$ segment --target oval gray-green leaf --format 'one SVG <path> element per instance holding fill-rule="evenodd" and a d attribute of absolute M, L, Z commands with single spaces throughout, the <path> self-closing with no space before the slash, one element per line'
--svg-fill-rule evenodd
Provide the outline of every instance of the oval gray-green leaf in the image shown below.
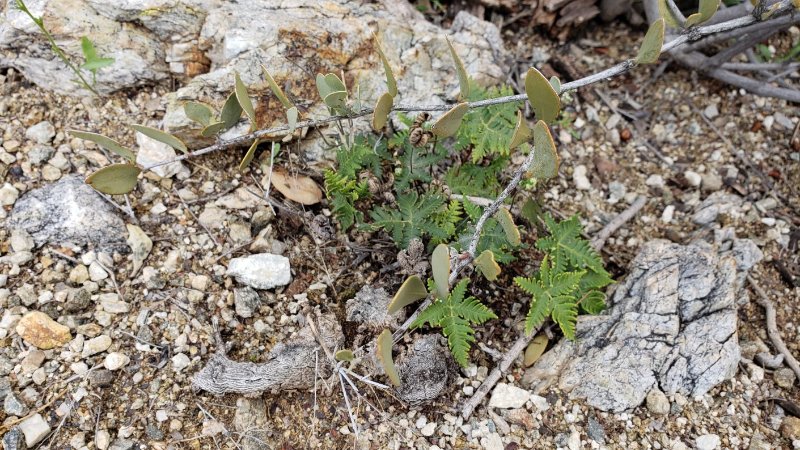
<path fill-rule="evenodd" d="M 404 307 L 429 295 L 424 284 L 417 275 L 413 275 L 405 280 L 394 296 L 388 307 L 389 314 L 393 314 L 395 313 Z"/>
<path fill-rule="evenodd" d="M 251 99 L 247 91 L 247 88 L 241 79 L 238 73 L 235 73 L 235 87 L 234 91 L 238 102 L 242 109 L 249 119 L 251 123 L 251 128 L 255 127 L 257 123 L 255 110 Z"/>
<path fill-rule="evenodd" d="M 526 349 L 524 355 L 524 364 L 526 368 L 532 365 L 539 359 L 546 349 L 548 343 L 548 339 L 546 334 L 543 333 L 536 336 L 530 343 Z"/>
<path fill-rule="evenodd" d="M 297 107 L 293 106 L 287 110 L 287 120 L 289 128 L 289 134 L 293 133 L 296 127 L 298 119 L 299 113 Z"/>
<path fill-rule="evenodd" d="M 719 7 L 719 0 L 700 0 L 698 12 L 687 17 L 685 25 L 687 27 L 697 25 L 705 22 L 712 18 L 718 9 Z"/>
<path fill-rule="evenodd" d="M 293 107 L 293 105 L 283 91 L 278 85 L 264 65 L 261 65 L 264 74 L 269 86 L 273 93 L 287 110 Z"/>
<path fill-rule="evenodd" d="M 324 79 L 331 92 L 343 91 L 347 91 L 346 87 L 343 81 L 335 74 L 329 73 L 324 76 Z"/>
<path fill-rule="evenodd" d="M 212 122 L 201 131 L 201 136 L 206 137 L 210 137 L 215 135 L 222 131 L 226 127 L 224 122 Z"/>
<path fill-rule="evenodd" d="M 235 91 L 228 96 L 220 114 L 220 119 L 224 124 L 224 129 L 229 129 L 238 123 L 242 113 L 242 109 L 236 97 Z"/>
<path fill-rule="evenodd" d="M 386 82 L 389 95 L 396 97 L 398 93 L 397 85 L 395 77 L 393 71 L 389 62 L 383 51 L 378 37 L 374 34 L 375 45 L 383 66 L 386 78 Z"/>
<path fill-rule="evenodd" d="M 98 191 L 110 195 L 119 195 L 129 193 L 135 188 L 138 176 L 141 171 L 139 167 L 133 164 L 123 163 L 125 164 L 115 164 L 102 168 L 88 176 L 84 181 Z"/>
<path fill-rule="evenodd" d="M 555 177 L 558 171 L 559 161 L 554 142 L 548 126 L 544 121 L 540 121 L 535 124 L 533 131 L 534 141 L 534 152 L 535 152 L 530 170 L 531 174 L 536 178 L 541 180 Z"/>
<path fill-rule="evenodd" d="M 170 134 L 158 129 L 141 125 L 134 124 L 130 126 L 135 130 L 153 139 L 168 145 L 184 153 L 188 152 L 187 146 L 178 138 Z"/>
<path fill-rule="evenodd" d="M 552 76 L 549 81 L 551 85 L 556 93 L 560 94 L 561 90 L 561 83 L 558 77 L 554 76 Z"/>
<path fill-rule="evenodd" d="M 332 92 L 325 97 L 324 102 L 328 107 L 335 111 L 341 111 L 345 109 L 346 105 L 347 91 L 336 91 Z"/>
<path fill-rule="evenodd" d="M 323 74 L 316 74 L 316 84 L 320 98 L 324 100 L 333 90 L 329 87 L 327 83 Z"/>
<path fill-rule="evenodd" d="M 482 252 L 473 262 L 473 263 L 481 272 L 488 281 L 495 281 L 501 272 L 501 268 L 495 259 L 492 251 L 488 249 Z"/>
<path fill-rule="evenodd" d="M 527 124 L 522 111 L 518 109 L 517 116 L 517 123 L 513 132 L 510 144 L 510 149 L 514 149 L 529 139 L 531 135 L 531 131 Z"/>
<path fill-rule="evenodd" d="M 255 139 L 249 148 L 243 159 L 241 161 L 239 166 L 239 170 L 242 171 L 249 165 L 253 158 L 259 143 L 259 139 Z"/>
<path fill-rule="evenodd" d="M 525 79 L 525 88 L 528 99 L 535 113 L 537 120 L 542 120 L 547 123 L 551 123 L 557 118 L 560 111 L 560 99 L 558 94 L 548 80 L 536 68 L 530 68 L 527 73 Z"/>
<path fill-rule="evenodd" d="M 389 93 L 384 93 L 378 100 L 373 112 L 372 123 L 373 129 L 377 132 L 381 131 L 387 123 L 389 114 L 391 112 L 393 104 L 393 96 Z"/>
<path fill-rule="evenodd" d="M 463 118 L 469 109 L 468 103 L 464 102 L 455 106 L 436 121 L 432 127 L 431 132 L 435 135 L 441 138 L 445 138 L 453 135 L 457 132 Z"/>
<path fill-rule="evenodd" d="M 521 236 L 518 228 L 515 224 L 512 216 L 508 209 L 500 207 L 494 215 L 495 219 L 500 223 L 504 231 L 507 240 L 511 245 L 516 246 L 521 245 Z"/>
<path fill-rule="evenodd" d="M 470 92 L 469 78 L 463 63 L 449 39 L 446 36 L 446 40 L 452 57 L 454 62 L 459 84 L 461 96 L 463 100 L 468 100 Z"/>
<path fill-rule="evenodd" d="M 189 101 L 184 104 L 184 111 L 187 117 L 205 127 L 209 125 L 213 114 L 212 108 L 200 102 Z"/>
<path fill-rule="evenodd" d="M 392 334 L 387 328 L 379 336 L 377 339 L 377 357 L 387 376 L 395 387 L 400 387 L 401 381 L 392 358 L 392 347 L 393 343 Z"/>
<path fill-rule="evenodd" d="M 672 12 L 667 2 L 668 0 L 657 0 L 659 14 L 661 18 L 665 19 L 667 25 L 673 28 L 681 28 L 679 21 Z"/>
<path fill-rule="evenodd" d="M 354 355 L 352 351 L 348 349 L 344 349 L 336 352 L 335 357 L 336 361 L 344 361 L 348 362 L 353 360 L 354 359 Z"/>
<path fill-rule="evenodd" d="M 441 299 L 446 299 L 449 294 L 449 280 L 451 269 L 449 247 L 445 244 L 439 244 L 434 250 L 431 259 L 431 263 L 433 278 L 435 282 L 437 291 L 437 296 Z"/>
<path fill-rule="evenodd" d="M 132 162 L 135 162 L 135 155 L 131 150 L 123 146 L 116 141 L 112 139 L 102 135 L 94 133 L 75 130 L 69 130 L 68 133 L 78 138 L 88 140 Z"/>
<path fill-rule="evenodd" d="M 665 20 L 661 18 L 652 23 L 645 36 L 637 56 L 636 61 L 639 64 L 652 64 L 658 61 L 663 44 L 665 31 Z"/>

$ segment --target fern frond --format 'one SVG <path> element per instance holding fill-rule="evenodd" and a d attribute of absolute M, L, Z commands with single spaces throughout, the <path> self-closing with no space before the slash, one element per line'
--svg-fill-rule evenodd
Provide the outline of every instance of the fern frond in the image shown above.
<path fill-rule="evenodd" d="M 471 146 L 472 161 L 477 162 L 490 155 L 508 155 L 511 136 L 516 123 L 517 104 L 507 103 L 472 110 L 465 116 L 456 138 L 456 149 L 461 149 Z M 513 89 L 509 86 L 501 86 L 497 88 L 485 89 L 471 82 L 469 102 L 504 96 L 513 95 Z"/>
<path fill-rule="evenodd" d="M 574 339 L 577 319 L 578 309 L 576 299 L 570 296 L 559 296 L 553 298 L 552 319 L 558 324 L 565 336 L 569 339 Z"/>
<path fill-rule="evenodd" d="M 374 227 L 382 228 L 388 232 L 399 247 L 406 248 L 412 238 L 427 236 L 443 237 L 446 239 L 447 234 L 434 219 L 434 214 L 444 206 L 445 202 L 444 198 L 438 194 L 423 195 L 419 196 L 415 191 L 400 195 L 397 199 L 397 205 L 389 207 L 381 206 L 377 207 L 370 212 Z"/>
<path fill-rule="evenodd" d="M 466 367 L 468 363 L 468 354 L 471 344 L 475 341 L 473 324 L 480 324 L 497 317 L 493 312 L 474 297 L 465 297 L 469 279 L 463 279 L 452 290 L 447 299 L 437 300 L 422 312 L 412 324 L 410 328 L 419 328 L 426 323 L 434 327 L 441 327 L 444 335 L 448 340 L 448 345 L 455 359 L 462 367 Z"/>
<path fill-rule="evenodd" d="M 552 256 L 555 266 L 562 270 L 567 270 L 571 267 L 580 269 L 587 268 L 598 273 L 604 271 L 602 260 L 595 250 L 580 235 L 582 228 L 576 215 L 557 224 L 550 215 L 546 214 L 544 220 L 550 236 L 537 240 L 536 247 Z"/>
<path fill-rule="evenodd" d="M 355 208 L 355 202 L 369 196 L 368 188 L 365 183 L 359 183 L 352 179 L 331 170 L 326 170 L 323 175 L 326 195 L 331 203 L 331 209 L 339 222 L 343 230 L 347 230 L 356 222 L 360 223 L 363 222 L 363 214 Z"/>

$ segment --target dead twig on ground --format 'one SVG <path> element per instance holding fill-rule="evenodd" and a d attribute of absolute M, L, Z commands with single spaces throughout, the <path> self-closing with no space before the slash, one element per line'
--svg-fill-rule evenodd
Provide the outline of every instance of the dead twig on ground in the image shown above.
<path fill-rule="evenodd" d="M 765 309 L 767 333 L 773 345 L 778 352 L 784 356 L 784 361 L 794 372 L 800 379 L 800 364 L 791 353 L 781 337 L 780 333 L 777 326 L 776 313 L 775 307 L 764 290 L 758 284 L 752 276 L 748 275 L 747 279 L 757 294 L 756 302 Z"/>
<path fill-rule="evenodd" d="M 623 225 L 630 220 L 645 206 L 647 199 L 645 196 L 640 195 L 635 200 L 631 205 L 631 206 L 618 215 L 602 229 L 597 234 L 591 242 L 592 247 L 599 251 L 604 245 L 606 240 Z"/>

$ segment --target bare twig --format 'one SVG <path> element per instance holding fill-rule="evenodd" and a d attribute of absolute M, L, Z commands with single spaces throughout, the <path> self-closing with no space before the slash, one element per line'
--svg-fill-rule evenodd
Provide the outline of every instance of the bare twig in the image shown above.
<path fill-rule="evenodd" d="M 756 300 L 765 310 L 767 330 L 768 335 L 773 345 L 778 352 L 784 356 L 784 360 L 788 366 L 792 369 L 800 380 L 800 364 L 791 353 L 781 337 L 780 333 L 777 326 L 775 307 L 763 289 L 758 284 L 752 276 L 748 275 L 747 279 L 758 295 Z"/>
<path fill-rule="evenodd" d="M 528 334 L 521 332 L 519 336 L 512 346 L 506 352 L 498 364 L 486 378 L 475 392 L 474 395 L 467 400 L 462 409 L 462 416 L 465 420 L 469 418 L 474 410 L 480 403 L 508 369 L 524 350 L 533 337 L 537 335 L 543 326 L 541 325 L 533 330 Z M 626 222 L 632 218 L 644 205 L 647 199 L 643 196 L 639 196 L 631 206 L 621 213 L 601 230 L 600 235 L 607 234 L 602 240 L 594 239 L 592 244 L 596 251 L 601 250 L 608 236 L 609 236 Z"/>
<path fill-rule="evenodd" d="M 635 200 L 628 208 L 618 215 L 602 229 L 597 234 L 591 242 L 592 247 L 599 251 L 604 245 L 606 240 L 618 229 L 635 215 L 645 206 L 647 198 L 645 196 L 639 195 Z"/>

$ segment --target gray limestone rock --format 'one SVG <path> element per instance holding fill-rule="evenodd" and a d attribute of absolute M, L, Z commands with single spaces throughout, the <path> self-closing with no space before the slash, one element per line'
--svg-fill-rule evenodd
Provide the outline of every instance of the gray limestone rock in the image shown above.
<path fill-rule="evenodd" d="M 33 238 L 37 247 L 50 243 L 61 245 L 73 244 L 81 246 L 88 245 L 103 251 L 127 251 L 128 247 L 126 243 L 127 231 L 124 223 L 113 208 L 93 189 L 78 177 L 64 177 L 58 182 L 25 193 L 16 202 L 8 223 L 10 229 L 18 228 L 27 231 Z"/>
<path fill-rule="evenodd" d="M 440 342 L 440 336 L 436 334 L 422 336 L 415 340 L 409 353 L 406 357 L 398 362 L 397 368 L 401 381 L 401 385 L 397 390 L 399 397 L 410 404 L 420 404 L 436 399 L 446 388 L 449 377 L 448 351 Z"/>
<path fill-rule="evenodd" d="M 347 320 L 359 323 L 370 329 L 379 331 L 385 328 L 396 327 L 401 311 L 391 315 L 388 312 L 388 306 L 392 299 L 382 287 L 376 289 L 369 285 L 364 285 L 356 294 L 354 298 L 346 302 L 346 315 Z"/>
<path fill-rule="evenodd" d="M 637 407 L 654 387 L 668 394 L 680 393 L 687 396 L 699 396 L 735 374 L 740 357 L 737 333 L 737 271 L 746 272 L 753 264 L 737 268 L 735 254 L 720 253 L 718 247 L 702 242 L 685 246 L 661 240 L 646 243 L 631 264 L 629 276 L 617 289 L 609 303 L 609 309 L 601 315 L 579 317 L 576 341 L 563 341 L 545 355 L 525 374 L 523 382 L 539 393 L 554 383 L 573 397 L 585 398 L 590 405 L 603 410 L 618 412 Z M 754 264 L 755 254 L 751 252 L 745 259 Z M 743 241 L 733 248 L 752 248 Z"/>

